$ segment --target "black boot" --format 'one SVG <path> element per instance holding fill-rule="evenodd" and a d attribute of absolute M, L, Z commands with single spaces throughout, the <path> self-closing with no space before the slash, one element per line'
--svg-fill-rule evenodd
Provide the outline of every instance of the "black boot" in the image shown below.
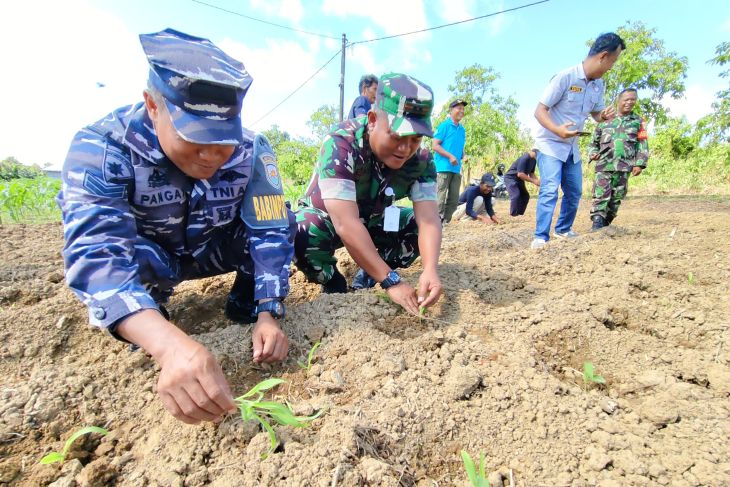
<path fill-rule="evenodd" d="M 256 318 L 253 314 L 255 305 L 254 298 L 255 281 L 253 275 L 247 275 L 239 271 L 237 271 L 235 280 L 228 297 L 225 307 L 225 316 L 230 320 L 242 324 L 248 324 L 256 322 Z"/>
<path fill-rule="evenodd" d="M 593 222 L 592 226 L 591 231 L 597 231 L 607 226 L 608 224 L 603 216 L 599 215 L 593 215 L 591 218 Z"/>
<path fill-rule="evenodd" d="M 611 224 L 614 219 L 616 215 L 614 214 L 608 214 L 605 220 L 606 222 L 606 226 L 608 226 Z"/>
<path fill-rule="evenodd" d="M 342 274 L 335 268 L 332 278 L 326 283 L 322 285 L 322 293 L 347 293 L 347 282 Z"/>

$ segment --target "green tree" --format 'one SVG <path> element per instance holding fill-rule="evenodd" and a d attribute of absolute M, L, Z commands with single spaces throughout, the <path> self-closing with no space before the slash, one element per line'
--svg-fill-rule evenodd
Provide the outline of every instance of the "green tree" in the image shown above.
<path fill-rule="evenodd" d="M 291 137 L 289 133 L 285 131 L 282 131 L 278 125 L 274 124 L 268 129 L 262 132 L 266 137 L 276 153 L 278 147 L 284 142 L 291 140 Z"/>
<path fill-rule="evenodd" d="M 316 141 L 321 141 L 332 129 L 338 122 L 339 117 L 337 108 L 333 105 L 326 104 L 321 106 L 310 115 L 310 119 L 306 123 L 315 137 Z"/>
<path fill-rule="evenodd" d="M 656 155 L 674 159 L 685 159 L 698 148 L 699 142 L 699 135 L 694 129 L 693 125 L 684 117 L 677 118 L 673 117 L 668 117 L 663 124 L 655 129 L 655 133 L 651 139 L 652 150 Z"/>
<path fill-rule="evenodd" d="M 698 129 L 701 133 L 709 138 L 711 142 L 730 142 L 730 83 L 727 88 L 716 93 L 717 99 L 712 106 L 714 112 L 705 117 L 698 122 Z M 730 64 L 730 42 L 723 42 L 717 46 L 715 51 L 716 56 L 710 59 L 709 63 L 714 65 L 723 66 Z M 730 81 L 730 68 L 727 68 L 718 75 L 722 78 L 726 78 Z"/>
<path fill-rule="evenodd" d="M 668 95 L 677 100 L 684 94 L 688 65 L 687 58 L 666 49 L 663 40 L 656 38 L 656 29 L 648 28 L 643 22 L 628 22 L 615 31 L 626 42 L 626 48 L 622 53 L 614 66 L 603 78 L 606 84 L 606 105 L 615 103 L 618 95 L 623 89 L 630 87 L 638 89 L 640 94 L 637 110 L 645 119 L 663 123 L 667 115 L 666 108 L 662 106 L 661 99 Z M 587 45 L 593 44 L 592 39 Z"/>
<path fill-rule="evenodd" d="M 491 67 L 475 64 L 456 72 L 453 84 L 448 85 L 453 99 L 464 99 L 469 103 L 465 109 L 465 116 L 462 122 L 467 133 L 465 151 L 469 159 L 465 164 L 465 175 L 468 180 L 472 169 L 481 169 L 492 170 L 498 161 L 506 162 L 527 148 L 531 141 L 529 136 L 521 127 L 516 115 L 519 104 L 511 97 L 505 98 L 499 95 L 494 83 L 501 75 Z M 448 102 L 434 119 L 434 128 L 449 116 Z"/>
<path fill-rule="evenodd" d="M 14 157 L 10 156 L 1 161 L 0 162 L 0 180 L 4 180 L 8 181 L 13 179 L 30 178 L 36 178 L 45 176 L 44 172 L 38 165 L 29 166 L 23 165 Z"/>

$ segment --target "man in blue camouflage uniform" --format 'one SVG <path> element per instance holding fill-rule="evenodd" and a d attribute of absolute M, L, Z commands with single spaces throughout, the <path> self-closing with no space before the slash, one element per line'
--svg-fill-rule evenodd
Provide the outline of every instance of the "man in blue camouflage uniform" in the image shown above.
<path fill-rule="evenodd" d="M 637 101 L 637 91 L 631 87 L 620 92 L 618 99 L 618 114 L 614 119 L 600 124 L 596 127 L 589 153 L 590 160 L 596 161 L 593 194 L 593 202 L 590 215 L 593 222 L 592 230 L 598 230 L 611 224 L 616 216 L 622 200 L 627 193 L 629 176 L 637 176 L 646 168 L 649 155 L 648 150 L 647 133 L 642 118 L 632 112 Z"/>
<path fill-rule="evenodd" d="M 436 170 L 429 150 L 420 147 L 423 136 L 432 136 L 430 117 L 433 106 L 433 93 L 428 86 L 406 75 L 391 73 L 380 77 L 375 104 L 365 116 L 345 121 L 325 138 L 313 176 L 297 215 L 297 233 L 295 239 L 295 263 L 310 281 L 322 283 L 325 292 L 347 292 L 347 283 L 336 267 L 335 250 L 344 246 L 361 269 L 353 284 L 357 287 L 370 287 L 377 281 L 386 290 L 392 300 L 413 313 L 436 302 L 441 293 L 441 284 L 437 271 L 441 238 L 441 228 L 436 195 Z M 408 267 L 420 254 L 424 269 L 419 279 L 418 295 L 411 285 L 401 279 L 395 269 Z M 394 202 L 407 196 L 413 201 L 413 209 L 397 207 Z"/>
<path fill-rule="evenodd" d="M 252 81 L 243 64 L 227 55 L 208 40 L 169 30 L 139 37 L 151 68 L 143 103 L 118 109 L 101 120 L 81 130 L 74 139 L 63 168 L 63 186 L 58 198 L 64 221 L 66 279 L 69 286 L 88 307 L 91 323 L 149 352 L 161 366 L 157 390 L 168 412 L 187 423 L 216 420 L 236 407 L 219 364 L 208 350 L 169 322 L 162 304 L 181 281 L 237 271 L 237 277 L 226 306 L 226 316 L 240 322 L 253 322 L 253 361 L 269 362 L 286 358 L 289 342 L 276 321 L 285 314 L 280 301 L 288 294 L 288 275 L 292 253 L 293 217 L 286 209 L 276 161 L 267 141 L 241 127 L 241 103 Z"/>

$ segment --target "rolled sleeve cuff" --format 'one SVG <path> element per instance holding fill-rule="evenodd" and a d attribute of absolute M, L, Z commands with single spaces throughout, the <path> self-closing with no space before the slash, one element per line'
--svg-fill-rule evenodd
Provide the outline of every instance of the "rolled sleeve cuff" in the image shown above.
<path fill-rule="evenodd" d="M 412 185 L 410 193 L 410 198 L 413 202 L 426 201 L 437 201 L 437 185 L 435 182 L 421 183 L 417 182 Z"/>
<path fill-rule="evenodd" d="M 289 289 L 288 278 L 288 265 L 284 273 L 286 277 L 273 275 L 268 273 L 261 277 L 257 276 L 256 279 L 256 285 L 254 295 L 255 300 L 258 300 L 270 298 L 277 298 L 284 299 L 288 294 Z"/>
<path fill-rule="evenodd" d="M 318 183 L 322 199 L 334 199 L 352 201 L 356 201 L 356 185 L 354 181 L 346 179 L 325 178 L 327 179 L 320 179 Z"/>
<path fill-rule="evenodd" d="M 98 327 L 107 329 L 112 327 L 124 318 L 143 309 L 159 309 L 153 298 L 144 292 L 121 292 L 101 300 L 94 300 L 89 303 L 89 320 L 91 324 Z"/>

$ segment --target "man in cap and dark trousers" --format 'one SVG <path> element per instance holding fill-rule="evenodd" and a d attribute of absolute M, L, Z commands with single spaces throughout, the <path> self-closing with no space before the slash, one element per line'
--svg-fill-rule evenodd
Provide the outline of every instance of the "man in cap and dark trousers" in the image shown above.
<path fill-rule="evenodd" d="M 449 117 L 439 125 L 433 137 L 433 142 L 432 146 L 435 153 L 434 159 L 438 176 L 438 195 L 439 213 L 443 222 L 448 223 L 457 207 L 459 193 L 461 186 L 461 173 L 462 163 L 465 159 L 464 150 L 466 138 L 464 126 L 460 123 L 464 116 L 464 110 L 468 103 L 461 99 L 456 99 L 449 104 Z"/>
<path fill-rule="evenodd" d="M 310 281 L 322 284 L 324 293 L 347 292 L 347 283 L 336 267 L 335 250 L 344 246 L 360 268 L 353 287 L 372 287 L 377 280 L 392 299 L 411 313 L 418 313 L 420 307 L 428 307 L 438 300 L 442 289 L 437 270 L 441 238 L 441 228 L 436 199 L 436 173 L 430 151 L 420 147 L 423 136 L 432 136 L 430 117 L 433 106 L 433 92 L 427 85 L 407 75 L 392 73 L 380 76 L 376 101 L 367 116 L 345 121 L 324 140 L 312 179 L 296 214 L 297 225 L 294 262 Z M 423 271 L 419 279 L 417 293 L 412 285 L 401 278 L 396 269 L 409 267 L 420 254 L 422 258 Z M 413 201 L 413 208 L 397 207 L 395 201 L 408 196 Z"/>
<path fill-rule="evenodd" d="M 469 219 L 474 220 L 478 220 L 486 224 L 501 223 L 493 208 L 492 199 L 493 189 L 496 183 L 492 173 L 484 173 L 478 185 L 474 184 L 467 187 L 459 197 L 459 205 L 453 215 L 453 217 L 456 221 Z"/>
<path fill-rule="evenodd" d="M 270 362 L 286 358 L 289 341 L 276 321 L 285 315 L 282 301 L 288 292 L 288 273 L 293 250 L 293 218 L 286 210 L 276 159 L 266 139 L 241 127 L 240 107 L 252 80 L 243 65 L 206 40 L 169 29 L 139 37 L 151 69 L 143 103 L 123 107 L 81 130 L 74 138 L 63 169 L 63 185 L 58 197 L 64 220 L 66 283 L 88 307 L 91 324 L 109 331 L 113 336 L 147 350 L 161 366 L 157 390 L 167 410 L 185 423 L 216 420 L 236 407 L 221 368 L 212 353 L 171 323 L 163 305 L 179 282 L 236 271 L 236 280 L 225 307 L 225 315 L 236 322 L 255 323 L 252 334 L 254 362 Z"/>
<path fill-rule="evenodd" d="M 525 184 L 526 181 L 531 183 L 538 187 L 540 186 L 540 181 L 536 174 L 536 161 L 538 149 L 533 148 L 519 157 L 511 166 L 504 177 L 504 182 L 510 197 L 510 216 L 519 216 L 524 215 L 529 202 L 530 196 Z"/>

